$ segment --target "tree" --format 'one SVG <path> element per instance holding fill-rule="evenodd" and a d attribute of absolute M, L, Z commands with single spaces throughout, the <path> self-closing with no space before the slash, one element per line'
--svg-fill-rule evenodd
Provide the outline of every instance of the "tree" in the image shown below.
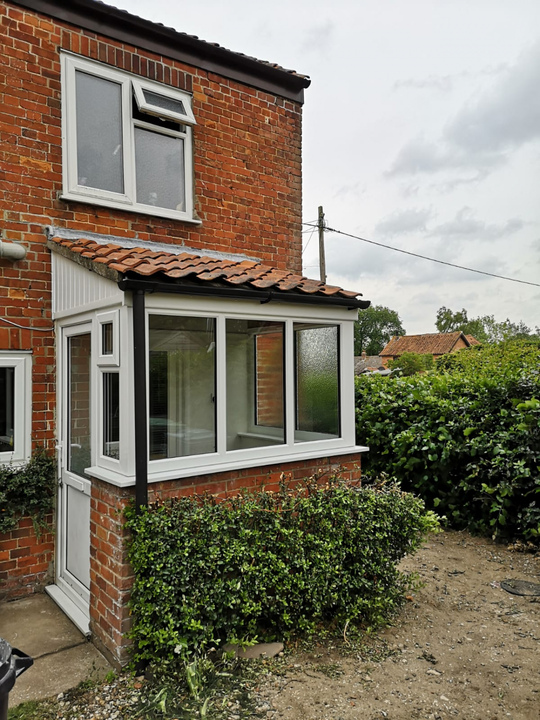
<path fill-rule="evenodd" d="M 388 343 L 392 336 L 400 336 L 405 334 L 405 330 L 402 325 L 398 313 L 384 306 L 376 305 L 360 311 L 359 318 L 355 323 L 354 338 L 354 349 L 355 355 L 361 355 L 363 351 L 368 355 L 378 355 L 383 348 Z"/>
<path fill-rule="evenodd" d="M 467 312 L 465 308 L 460 311 L 454 312 L 443 305 L 437 312 L 435 325 L 439 333 L 448 333 L 458 331 L 456 330 L 462 331 L 462 327 L 467 325 L 468 321 Z"/>
<path fill-rule="evenodd" d="M 425 372 L 434 368 L 434 362 L 432 354 L 420 354 L 412 352 L 404 352 L 402 355 L 395 359 L 388 362 L 388 368 L 395 371 L 399 371 L 399 374 L 406 376 L 414 375 L 419 372 Z"/>
<path fill-rule="evenodd" d="M 535 334 L 521 321 L 516 324 L 507 319 L 501 322 L 497 322 L 492 314 L 469 319 L 465 308 L 455 312 L 443 306 L 437 312 L 435 325 L 439 332 L 446 333 L 460 331 L 467 335 L 472 335 L 482 343 L 491 344 L 505 341 L 511 339 L 523 339 L 534 338 Z M 537 336 L 540 330 L 536 328 Z"/>

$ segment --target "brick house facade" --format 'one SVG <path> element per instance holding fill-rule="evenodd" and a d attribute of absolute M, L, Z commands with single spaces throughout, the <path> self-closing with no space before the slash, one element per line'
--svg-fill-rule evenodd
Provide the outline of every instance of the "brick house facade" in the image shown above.
<path fill-rule="evenodd" d="M 151 499 L 203 491 L 225 494 L 259 483 L 273 488 L 282 471 L 296 478 L 340 466 L 354 479 L 359 477 L 360 455 L 354 439 L 352 324 L 357 309 L 368 305 L 355 294 L 301 277 L 301 113 L 306 77 L 207 43 L 95 1 L 1 0 L 3 89 L 1 106 L 0 375 L 0 462 L 24 463 L 38 445 L 58 452 L 59 491 L 53 564 L 53 535 L 28 540 L 29 520 L 22 519 L 19 528 L 0 538 L 0 597 L 11 599 L 50 583 L 47 589 L 68 615 L 120 665 L 126 661 L 130 577 L 121 510 L 140 491 Z M 324 373 L 327 420 L 313 398 L 312 383 Z"/>

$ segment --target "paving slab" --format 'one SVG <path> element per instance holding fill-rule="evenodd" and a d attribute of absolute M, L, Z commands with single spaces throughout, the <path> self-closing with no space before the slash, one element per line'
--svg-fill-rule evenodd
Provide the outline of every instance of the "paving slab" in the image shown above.
<path fill-rule="evenodd" d="M 56 604 L 46 594 L 35 594 L 19 600 L 0 604 L 0 636 L 7 640 L 11 645 L 30 655 L 35 659 L 43 655 L 80 644 L 85 638 L 75 626 Z"/>
<path fill-rule="evenodd" d="M 73 624 L 48 595 L 37 594 L 26 598 L 7 603 L 0 603 L 0 636 L 11 644 L 34 659 L 34 664 L 19 677 L 9 696 L 9 706 L 12 707 L 24 701 L 41 699 L 59 694 L 76 686 L 83 680 L 97 680 L 105 676 L 112 668 L 110 664 Z"/>

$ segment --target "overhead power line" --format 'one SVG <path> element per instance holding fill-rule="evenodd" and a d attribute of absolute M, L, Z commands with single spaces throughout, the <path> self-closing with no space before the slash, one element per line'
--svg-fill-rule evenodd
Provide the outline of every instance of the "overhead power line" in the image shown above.
<path fill-rule="evenodd" d="M 540 287 L 540 284 L 532 282 L 500 275 L 452 263 L 391 246 L 358 236 L 326 226 L 325 229 L 327 232 L 331 232 L 355 239 L 370 244 L 411 256 L 448 266 L 467 271 L 513 282 L 538 287 Z M 318 225 L 307 223 L 302 224 L 317 228 Z"/>

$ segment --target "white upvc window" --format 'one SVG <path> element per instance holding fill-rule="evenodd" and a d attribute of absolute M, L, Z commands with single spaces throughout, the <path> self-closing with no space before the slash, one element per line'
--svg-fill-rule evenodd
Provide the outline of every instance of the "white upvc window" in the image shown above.
<path fill-rule="evenodd" d="M 7 462 L 21 462 L 27 460 L 31 455 L 31 355 L 27 353 L 0 351 L 0 463 Z"/>
<path fill-rule="evenodd" d="M 183 302 L 183 307 L 172 309 L 177 302 L 168 296 L 168 302 L 147 308 L 149 480 L 155 481 L 201 473 L 358 452 L 364 449 L 355 446 L 353 348 L 353 319 L 348 311 L 309 310 L 281 306 L 278 315 L 253 304 L 222 300 L 220 312 L 216 312 L 216 303 L 208 301 Z"/>
<path fill-rule="evenodd" d="M 193 197 L 192 126 L 196 123 L 192 108 L 192 98 L 190 94 L 163 84 L 140 78 L 108 66 L 67 53 L 62 54 L 63 198 L 159 216 L 194 222 Z"/>

